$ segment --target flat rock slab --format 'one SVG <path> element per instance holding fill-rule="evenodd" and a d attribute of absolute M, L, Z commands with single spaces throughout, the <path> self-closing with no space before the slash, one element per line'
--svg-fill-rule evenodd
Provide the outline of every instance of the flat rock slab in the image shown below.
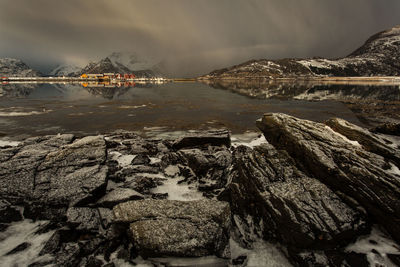
<path fill-rule="evenodd" d="M 181 201 L 165 200 L 140 200 L 121 203 L 113 208 L 116 222 L 126 222 L 130 223 L 130 229 L 129 231 L 135 245 L 139 250 L 142 255 L 147 255 L 194 256 L 218 255 L 222 257 L 227 256 L 226 252 L 226 248 L 228 244 L 230 224 L 230 208 L 228 203 L 214 200 Z"/>
<path fill-rule="evenodd" d="M 117 188 L 108 193 L 99 200 L 97 201 L 96 205 L 99 206 L 103 207 L 112 208 L 116 205 L 120 203 L 125 202 L 130 200 L 134 200 L 143 199 L 144 197 L 143 195 L 132 189 L 128 188 Z"/>
<path fill-rule="evenodd" d="M 229 131 L 227 130 L 212 130 L 214 131 L 200 132 L 193 132 L 188 134 L 183 137 L 176 140 L 173 144 L 173 148 L 178 149 L 193 147 L 209 145 L 210 146 L 223 146 L 230 147 L 231 143 Z"/>
<path fill-rule="evenodd" d="M 394 154 L 389 159 L 381 156 L 390 153 L 390 149 L 384 149 L 371 138 L 367 138 L 364 131 L 363 137 L 359 132 L 350 129 L 357 129 L 357 127 L 350 127 L 348 123 L 346 125 L 337 123 L 331 124 L 336 129 L 341 129 L 342 135 L 324 124 L 303 120 L 285 114 L 273 113 L 264 115 L 262 120 L 257 121 L 257 125 L 263 132 L 267 140 L 277 148 L 286 150 L 290 155 L 303 170 L 319 180 L 337 193 L 352 207 L 357 208 L 361 205 L 367 212 L 386 228 L 396 240 L 400 240 L 400 176 L 390 171 L 394 166 L 396 155 Z M 343 134 L 347 135 L 351 138 L 358 139 L 360 143 L 348 139 Z"/>
<path fill-rule="evenodd" d="M 6 199 L 13 204 L 21 204 L 38 214 L 49 209 L 46 208 L 64 209 L 70 206 L 83 204 L 95 199 L 106 190 L 108 168 L 105 164 L 106 158 L 106 144 L 103 136 L 89 136 L 73 141 L 74 135 L 57 135 L 31 139 L 28 139 L 16 148 L 6 149 L 0 149 L 1 160 L 0 165 L 0 181 L 3 185 L 0 189 L 0 197 Z M 31 214 L 34 218 L 36 214 Z"/>

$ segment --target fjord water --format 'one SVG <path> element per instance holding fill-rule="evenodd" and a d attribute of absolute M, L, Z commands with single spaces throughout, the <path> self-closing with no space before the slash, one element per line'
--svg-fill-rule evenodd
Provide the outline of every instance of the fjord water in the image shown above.
<path fill-rule="evenodd" d="M 364 125 L 347 106 L 338 101 L 330 99 L 319 101 L 307 97 L 307 87 L 297 94 L 302 98 L 292 96 L 280 97 L 285 95 L 285 86 L 277 93 L 275 89 L 270 89 L 275 93 L 274 97 L 268 97 L 268 89 L 263 90 L 265 97 L 252 96 L 248 88 L 247 93 L 241 94 L 237 87 L 227 88 L 197 83 L 168 83 L 159 85 L 152 84 L 129 87 L 83 87 L 78 84 L 42 84 L 38 85 L 24 84 L 0 85 L 0 135 L 18 139 L 28 136 L 63 133 L 74 133 L 78 135 L 94 134 L 111 132 L 118 129 L 132 130 L 145 134 L 152 131 L 176 131 L 196 129 L 228 128 L 234 133 L 256 130 L 255 121 L 267 112 L 282 112 L 301 118 L 317 121 L 321 121 L 334 117 L 339 117 L 359 125 Z M 319 86 L 317 90 L 323 90 L 330 87 Z"/>

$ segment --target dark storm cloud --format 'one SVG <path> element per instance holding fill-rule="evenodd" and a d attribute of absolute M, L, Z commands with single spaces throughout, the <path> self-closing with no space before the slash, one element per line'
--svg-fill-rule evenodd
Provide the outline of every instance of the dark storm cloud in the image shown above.
<path fill-rule="evenodd" d="M 0 0 L 0 57 L 7 56 L 21 58 L 34 66 L 43 68 L 62 62 L 83 64 L 92 59 L 98 59 L 114 51 L 134 51 L 140 54 L 165 59 L 168 66 L 174 70 L 177 75 L 199 74 L 254 58 L 309 57 L 316 56 L 335 57 L 346 55 L 359 46 L 373 33 L 393 26 L 399 23 L 400 1 L 396 0 L 338 0 L 334 1 L 322 0 L 272 0 L 268 1 L 236 0 L 147 0 L 140 1 L 118 0 L 109 1 L 103 0 L 68 1 L 52 0 Z"/>

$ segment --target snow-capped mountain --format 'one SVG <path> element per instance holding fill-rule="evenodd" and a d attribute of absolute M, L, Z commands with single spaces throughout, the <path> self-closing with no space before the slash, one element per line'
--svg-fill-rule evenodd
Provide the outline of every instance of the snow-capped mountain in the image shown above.
<path fill-rule="evenodd" d="M 108 57 L 114 65 L 122 65 L 133 71 L 149 70 L 153 70 L 153 69 L 159 62 L 158 60 L 150 58 L 144 58 L 134 53 L 115 52 L 108 56 Z"/>
<path fill-rule="evenodd" d="M 156 60 L 143 59 L 135 54 L 129 53 L 115 52 L 103 59 L 97 62 L 91 62 L 79 72 L 82 73 L 105 73 L 109 72 L 125 74 L 123 73 L 133 73 L 137 76 L 142 77 L 147 77 L 162 76 L 157 70 L 156 66 L 157 62 Z"/>
<path fill-rule="evenodd" d="M 75 74 L 80 72 L 82 68 L 79 67 L 74 65 L 62 64 L 53 69 L 49 74 L 49 75 L 54 76 L 74 76 Z"/>
<path fill-rule="evenodd" d="M 1 58 L 0 61 L 0 76 L 4 76 L 9 77 L 9 76 L 28 77 L 42 76 L 43 75 L 39 72 L 30 68 L 27 64 L 18 59 L 10 58 Z"/>
<path fill-rule="evenodd" d="M 375 75 L 386 76 L 393 76 L 400 75 L 400 24 L 390 29 L 374 35 L 367 40 L 365 44 L 346 57 L 335 59 L 314 58 L 312 59 L 292 59 L 270 60 L 265 59 L 259 60 L 252 60 L 245 63 L 227 68 L 214 71 L 199 78 L 204 79 L 222 79 L 254 77 L 270 78 L 304 76 L 316 76 L 320 75 L 337 76 L 370 76 Z"/>

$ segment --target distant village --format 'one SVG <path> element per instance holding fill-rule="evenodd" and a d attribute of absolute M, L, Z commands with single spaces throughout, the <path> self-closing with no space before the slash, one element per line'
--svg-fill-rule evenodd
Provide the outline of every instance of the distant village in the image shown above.
<path fill-rule="evenodd" d="M 78 77 L 57 76 L 41 77 L 1 77 L 1 84 L 14 83 L 40 83 L 44 82 L 51 83 L 76 82 L 81 83 L 84 87 L 91 86 L 100 85 L 102 86 L 107 85 L 111 85 L 129 83 L 164 83 L 170 80 L 165 78 L 159 77 L 136 77 L 136 75 L 132 73 L 127 73 L 123 74 L 117 73 L 109 73 L 89 74 L 84 73 Z"/>

